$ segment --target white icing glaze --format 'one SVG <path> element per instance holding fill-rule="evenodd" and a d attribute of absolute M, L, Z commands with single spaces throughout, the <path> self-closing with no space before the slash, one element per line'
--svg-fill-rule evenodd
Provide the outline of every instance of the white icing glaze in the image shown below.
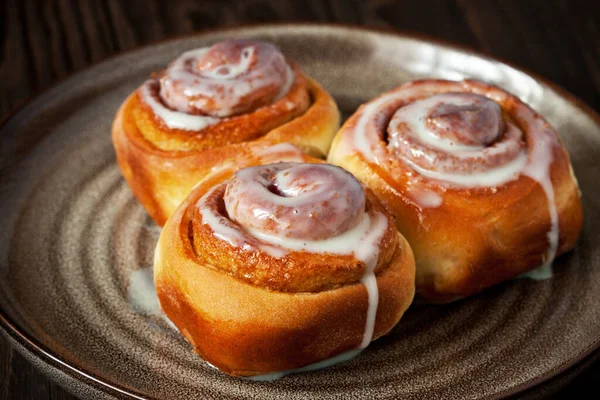
<path fill-rule="evenodd" d="M 255 166 L 238 170 L 228 183 L 224 198 L 227 212 L 230 219 L 247 229 L 267 231 L 284 238 L 297 239 L 317 239 L 330 237 L 345 231 L 358 223 L 359 215 L 364 212 L 365 202 L 364 190 L 358 181 L 342 168 L 326 164 L 317 164 L 282 162 L 273 164 Z"/>
<path fill-rule="evenodd" d="M 574 170 L 571 164 L 569 164 L 569 169 L 570 175 L 577 188 L 579 197 L 581 198 L 582 197 L 582 193 L 579 185 L 578 180 L 574 172 Z"/>
<path fill-rule="evenodd" d="M 171 328 L 177 331 L 178 329 L 175 325 L 162 311 L 155 287 L 153 275 L 153 266 L 139 268 L 131 273 L 128 288 L 128 301 L 133 311 L 141 315 L 158 317 L 163 320 Z"/>
<path fill-rule="evenodd" d="M 368 308 L 365 329 L 360 347 L 362 349 L 366 348 L 370 343 L 372 341 L 374 332 L 379 299 L 379 291 L 375 274 L 374 274 L 373 270 L 376 264 L 376 259 L 375 262 L 370 261 L 365 273 L 361 280 L 367 291 L 368 299 Z"/>
<path fill-rule="evenodd" d="M 133 310 L 138 313 L 144 315 L 154 315 L 161 316 L 162 313 L 154 285 L 153 274 L 153 267 L 142 267 L 132 272 L 128 287 L 128 300 Z"/>
<path fill-rule="evenodd" d="M 369 299 L 366 324 L 363 340 L 360 347 L 362 349 L 366 348 L 372 340 L 375 326 L 379 297 L 379 292 L 376 277 L 374 272 L 377 262 L 379 254 L 379 244 L 388 225 L 388 219 L 381 213 L 374 213 L 371 228 L 362 240 L 355 247 L 354 254 L 357 259 L 364 261 L 366 266 L 364 274 L 360 281 L 365 285 Z"/>
<path fill-rule="evenodd" d="M 406 102 L 416 97 L 420 98 L 424 98 L 440 92 L 439 87 L 434 84 L 426 87 L 417 85 L 411 86 L 404 86 L 402 90 L 389 92 L 361 106 L 357 112 L 360 115 L 353 129 L 352 141 L 353 147 L 361 152 L 367 159 L 378 163 L 379 161 L 373 152 L 374 146 L 378 144 L 380 138 L 378 134 L 371 136 L 366 132 L 379 132 L 378 128 L 385 129 L 384 123 L 388 121 L 383 111 L 391 105 Z M 463 89 L 457 84 L 453 89 L 456 91 Z"/>
<path fill-rule="evenodd" d="M 151 108 L 155 116 L 156 116 L 162 120 L 168 128 L 173 129 L 192 130 L 197 131 L 216 124 L 221 120 L 218 118 L 199 115 L 194 115 L 172 110 L 164 106 L 161 102 L 157 100 L 153 94 L 153 85 L 156 85 L 156 81 L 148 80 L 141 86 L 140 90 L 143 101 Z"/>
<path fill-rule="evenodd" d="M 512 122 L 503 123 L 500 107 L 490 99 L 475 94 L 457 93 L 443 93 L 415 101 L 398 109 L 394 114 L 388 126 L 388 148 L 395 149 L 399 158 L 422 175 L 443 182 L 468 187 L 493 187 L 517 179 L 526 161 L 526 156 L 522 142 L 522 133 Z M 486 165 L 485 161 L 493 158 L 498 161 L 498 165 Z M 414 139 L 417 143 L 411 144 L 410 138 Z M 486 142 L 493 145 L 485 146 Z"/>
<path fill-rule="evenodd" d="M 209 226 L 212 230 L 217 238 L 226 242 L 235 247 L 241 248 L 247 251 L 255 251 L 258 247 L 272 256 L 276 258 L 281 258 L 285 256 L 286 251 L 275 246 L 263 245 L 254 241 L 246 235 L 239 228 L 235 226 L 226 218 L 215 211 L 212 207 L 207 204 L 207 201 L 220 186 L 217 186 L 212 189 L 197 202 L 197 207 L 202 215 L 202 223 Z"/>
<path fill-rule="evenodd" d="M 553 159 L 553 149 L 556 139 L 554 134 L 541 119 L 532 118 L 529 114 L 521 112 L 517 114 L 530 125 L 532 129 L 536 129 L 539 134 L 530 155 L 530 161 L 523 171 L 523 175 L 527 176 L 540 184 L 547 198 L 550 217 L 550 229 L 547 235 L 549 243 L 547 253 L 544 259 L 544 265 L 551 265 L 556 255 L 559 238 L 559 223 L 554 190 L 550 174 L 550 169 Z"/>
<path fill-rule="evenodd" d="M 435 192 L 425 189 L 410 189 L 408 193 L 412 200 L 421 208 L 435 208 L 441 206 L 443 203 L 443 197 Z"/>
<path fill-rule="evenodd" d="M 215 189 L 213 189 L 198 201 L 197 206 L 202 216 L 203 224 L 208 225 L 213 231 L 216 237 L 228 243 L 232 246 L 241 248 L 247 251 L 255 251 L 259 249 L 264 252 L 275 258 L 282 258 L 288 253 L 280 247 L 266 245 L 256 241 L 241 231 L 235 226 L 228 219 L 217 213 L 205 203 L 207 199 Z"/>
<path fill-rule="evenodd" d="M 240 41 L 224 41 L 210 48 L 201 48 L 184 53 L 169 66 L 161 80 L 160 97 L 173 108 L 182 112 L 191 113 L 198 109 L 214 117 L 225 118 L 246 110 L 242 104 L 245 98 L 258 91 L 271 87 L 276 87 L 278 91 L 275 97 L 275 101 L 286 95 L 293 83 L 295 75 L 282 54 L 271 44 L 262 42 Z M 233 47 L 244 44 L 247 46 L 242 48 L 238 62 L 232 62 L 220 65 L 215 68 L 210 64 L 198 67 L 205 56 L 216 48 L 224 47 L 218 51 L 229 51 Z M 211 109 L 207 108 L 210 102 L 218 107 Z M 258 60 L 254 64 L 253 59 Z"/>
<path fill-rule="evenodd" d="M 449 183 L 466 188 L 481 187 L 493 187 L 500 186 L 506 183 L 514 180 L 518 178 L 524 167 L 527 163 L 527 156 L 523 151 L 517 157 L 506 164 L 499 167 L 490 169 L 486 171 L 461 174 L 427 170 L 406 159 L 402 160 L 421 175 L 433 179 L 437 180 L 443 183 Z"/>
<path fill-rule="evenodd" d="M 379 163 L 375 148 L 380 141 L 380 136 L 387 127 L 385 109 L 396 105 L 400 108 L 395 113 L 395 117 L 407 118 L 406 122 L 411 128 L 411 135 L 426 144 L 444 151 L 453 156 L 464 160 L 481 158 L 480 151 L 485 151 L 486 156 L 493 156 L 503 152 L 513 145 L 501 143 L 497 146 L 485 148 L 481 146 L 465 145 L 438 136 L 428 131 L 425 126 L 425 118 L 428 108 L 440 101 L 436 95 L 465 91 L 463 87 L 459 82 L 449 82 L 442 86 L 435 81 L 429 84 L 404 86 L 402 90 L 393 91 L 385 94 L 361 107 L 352 137 L 353 147 L 358 150 L 369 160 Z M 524 152 L 504 165 L 484 171 L 475 171 L 471 173 L 451 173 L 439 171 L 425 170 L 409 160 L 403 159 L 408 165 L 419 173 L 430 178 L 466 187 L 494 187 L 518 178 L 519 173 L 526 163 Z M 468 104 L 464 99 L 450 96 L 448 101 L 457 106 Z M 412 101 L 416 98 L 423 99 L 417 101 L 415 106 L 405 105 L 412 112 L 402 113 L 402 105 L 406 102 Z M 508 122 L 506 134 L 518 136 L 514 126 Z M 495 93 L 487 97 L 495 100 L 502 100 L 504 96 Z M 392 144 L 401 145 L 401 141 L 395 142 L 396 138 L 392 137 Z M 426 154 L 419 154 L 420 157 L 426 157 Z M 483 96 L 488 93 L 476 93 Z M 439 164 L 444 162 L 435 160 Z"/>
<path fill-rule="evenodd" d="M 295 75 L 293 71 L 287 63 L 285 66 L 286 68 L 285 81 L 281 88 L 281 89 L 275 99 L 276 101 L 284 97 L 290 90 L 295 79 Z M 286 109 L 291 110 L 294 106 L 293 102 L 288 101 L 286 104 Z"/>
<path fill-rule="evenodd" d="M 356 349 L 342 353 L 335 356 L 300 368 L 291 370 L 275 372 L 246 378 L 246 379 L 254 381 L 274 381 L 291 374 L 297 373 L 308 372 L 317 370 L 327 368 L 336 364 L 347 361 L 352 359 L 362 352 L 362 349 Z"/>
<path fill-rule="evenodd" d="M 338 235 L 319 240 L 296 239 L 277 235 L 267 234 L 259 230 L 251 229 L 246 229 L 250 234 L 264 242 L 289 251 L 306 251 L 310 253 L 327 253 L 343 255 L 353 254 L 357 246 L 362 246 L 367 245 L 362 241 L 367 239 L 370 233 L 376 226 L 376 221 L 373 221 L 371 215 L 364 213 L 360 219 L 360 223 L 351 229 Z M 383 231 L 387 226 L 385 224 Z M 374 215 L 382 215 L 378 213 Z"/>
<path fill-rule="evenodd" d="M 185 52 L 170 65 L 159 80 L 149 80 L 140 87 L 141 98 L 165 124 L 168 128 L 198 131 L 218 123 L 225 118 L 248 111 L 255 101 L 259 101 L 258 105 L 265 105 L 267 101 L 277 101 L 288 93 L 295 80 L 295 73 L 275 46 L 268 43 L 247 41 L 224 41 L 210 48 L 206 47 Z M 216 68 L 209 62 L 202 64 L 202 60 L 213 50 L 227 52 L 239 45 L 246 45 L 241 50 L 238 61 L 220 65 Z M 262 103 L 255 97 L 246 105 L 247 100 L 253 93 L 262 92 L 266 88 L 273 88 Z"/>
<path fill-rule="evenodd" d="M 239 76 L 249 71 L 251 61 L 255 51 L 255 47 L 247 47 L 242 50 L 240 60 L 238 63 L 231 63 L 216 69 L 203 71 L 203 76 L 217 80 L 230 80 Z M 183 69 L 183 65 L 181 65 L 181 61 L 188 59 L 198 59 L 209 49 L 201 49 L 202 54 L 193 54 L 194 50 L 183 54 L 178 61 L 180 62 L 179 67 L 180 71 Z M 186 90 L 190 95 L 203 94 L 198 87 L 194 88 L 193 86 Z"/>
<path fill-rule="evenodd" d="M 418 100 L 399 109 L 392 118 L 389 125 L 394 125 L 401 121 L 407 125 L 408 134 L 416 138 L 420 141 L 438 149 L 453 153 L 462 152 L 471 152 L 484 149 L 484 145 L 465 145 L 457 141 L 438 136 L 426 127 L 426 118 L 432 107 L 440 102 L 440 95 L 435 95 L 425 99 Z M 464 106 L 469 104 L 468 99 L 456 98 L 452 98 L 452 104 L 458 106 Z"/>
<path fill-rule="evenodd" d="M 553 271 L 551 263 L 546 263 L 542 265 L 542 266 L 524 273 L 518 276 L 517 278 L 527 278 L 535 280 L 545 280 L 549 279 L 553 277 Z"/>
<path fill-rule="evenodd" d="M 219 188 L 217 187 L 212 189 L 198 201 L 197 206 L 202 216 L 202 220 L 203 224 L 208 225 L 213 231 L 215 236 L 235 247 L 241 247 L 246 250 L 253 250 L 252 246 L 244 241 L 244 235 L 238 230 L 228 224 L 223 223 L 227 219 L 213 211 L 213 208 L 207 205 L 207 199 Z"/>
<path fill-rule="evenodd" d="M 355 148 L 357 149 L 371 160 L 378 161 L 373 155 L 373 147 L 367 134 L 367 129 L 376 129 L 385 122 L 385 116 L 381 111 L 381 109 L 386 107 L 390 103 L 402 99 L 404 96 L 400 94 L 389 94 L 389 95 L 378 98 L 362 106 L 359 110 L 360 116 L 354 128 L 353 143 Z"/>

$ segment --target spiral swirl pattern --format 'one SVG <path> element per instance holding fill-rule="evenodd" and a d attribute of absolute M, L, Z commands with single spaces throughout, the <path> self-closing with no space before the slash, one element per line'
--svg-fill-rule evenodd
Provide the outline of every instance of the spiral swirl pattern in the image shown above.
<path fill-rule="evenodd" d="M 427 79 L 407 83 L 385 93 L 365 104 L 344 124 L 329 155 L 329 161 L 346 168 L 371 185 L 398 217 L 398 229 L 405 234 L 415 251 L 418 267 L 417 288 L 424 297 L 445 301 L 471 295 L 500 282 L 540 266 L 549 268 L 556 256 L 572 249 L 579 230 L 582 213 L 575 183 L 570 173 L 569 157 L 552 127 L 534 110 L 514 95 L 500 88 L 480 81 L 468 80 L 459 82 L 434 79 Z M 493 275 L 485 272 L 496 267 L 502 274 Z M 473 246 L 467 251 L 462 251 L 461 242 Z M 532 217 L 531 209 L 537 209 L 536 219 Z"/>
<path fill-rule="evenodd" d="M 191 237 L 196 247 L 209 262 L 245 281 L 279 291 L 320 291 L 359 281 L 367 273 L 379 272 L 385 268 L 395 246 L 395 231 L 374 196 L 368 197 L 357 179 L 341 168 L 325 164 L 305 164 L 294 162 L 282 162 L 240 169 L 232 177 L 204 189 L 205 193 L 197 201 L 192 218 L 194 226 Z M 230 257 L 230 262 L 224 263 L 212 256 L 208 246 L 214 246 L 215 250 Z M 273 267 L 272 263 L 285 265 L 285 270 Z M 320 257 L 309 257 L 307 253 L 318 254 Z M 263 264 L 272 266 L 263 269 Z"/>
<path fill-rule="evenodd" d="M 139 89 L 141 99 L 150 109 L 153 116 L 158 117 L 167 128 L 188 131 L 199 131 L 228 122 L 240 122 L 239 118 L 247 117 L 258 113 L 255 127 L 245 126 L 244 130 L 252 131 L 263 125 L 271 128 L 287 121 L 306 109 L 310 101 L 302 74 L 288 63 L 283 55 L 274 45 L 265 42 L 249 40 L 226 40 L 209 47 L 205 47 L 185 52 L 170 64 L 168 68 L 144 83 Z M 264 111 L 269 106 L 274 109 Z"/>
<path fill-rule="evenodd" d="M 398 109 L 394 114 L 387 128 L 388 136 L 388 148 L 400 158 L 425 175 L 431 175 L 435 172 L 450 174 L 463 174 L 488 171 L 502 167 L 510 167 L 510 163 L 516 163 L 515 168 L 521 167 L 525 156 L 525 145 L 523 133 L 512 121 L 504 119 L 499 105 L 492 100 L 476 94 L 451 92 L 434 95 L 428 98 L 419 100 Z M 462 181 L 455 177 L 446 175 L 446 181 Z"/>
<path fill-rule="evenodd" d="M 364 212 L 365 202 L 364 192 L 358 181 L 341 168 L 322 164 L 279 163 L 270 165 L 252 167 L 238 171 L 228 184 L 225 193 L 225 206 L 229 216 L 241 226 L 273 234 L 277 236 L 299 239 L 322 239 L 340 234 L 358 225 Z"/>
<path fill-rule="evenodd" d="M 471 81 L 456 82 L 431 79 L 409 83 L 387 93 L 360 108 L 347 145 L 365 156 L 368 160 L 380 163 L 393 158 L 398 160 L 416 172 L 415 178 L 429 179 L 438 185 L 467 188 L 489 188 L 503 185 L 534 169 L 547 171 L 551 158 L 551 148 L 558 145 L 557 136 L 547 124 L 542 122 L 537 114 L 514 96 L 500 89 L 481 82 Z M 542 156 L 532 157 L 534 142 L 542 143 L 550 158 Z M 378 146 L 382 140 L 387 140 L 387 147 Z"/>
<path fill-rule="evenodd" d="M 222 118 L 248 112 L 272 102 L 287 93 L 294 79 L 294 74 L 280 51 L 272 44 L 263 42 L 246 40 L 228 40 L 218 43 L 209 48 L 203 48 L 186 52 L 173 62 L 160 78 L 160 97 L 170 108 L 190 114 L 196 114 Z"/>

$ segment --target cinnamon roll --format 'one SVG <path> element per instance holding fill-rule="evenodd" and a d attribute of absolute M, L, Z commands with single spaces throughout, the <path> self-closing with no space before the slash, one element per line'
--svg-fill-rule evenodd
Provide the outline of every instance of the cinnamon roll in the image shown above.
<path fill-rule="evenodd" d="M 246 377 L 268 374 L 280 374 L 325 360 L 342 360 L 353 355 L 395 327 L 414 297 L 414 260 L 411 249 L 397 230 L 390 216 L 374 194 L 343 169 L 305 157 L 301 159 L 242 168 L 235 173 L 235 168 L 218 168 L 198 184 L 168 220 L 161 234 L 155 253 L 155 284 L 162 309 L 203 358 L 227 374 Z"/>
<path fill-rule="evenodd" d="M 156 73 L 125 100 L 113 122 L 112 135 L 118 163 L 134 194 L 158 224 L 162 225 L 195 184 L 216 165 L 237 155 L 240 150 L 250 144 L 268 145 L 285 142 L 293 143 L 314 156 L 324 157 L 339 126 L 339 112 L 333 99 L 320 85 L 303 74 L 296 65 L 288 61 L 274 45 L 265 42 L 245 40 L 226 40 L 209 47 L 188 51 L 172 62 L 166 70 Z"/>
<path fill-rule="evenodd" d="M 415 254 L 417 294 L 428 301 L 444 302 L 474 294 L 486 288 L 535 268 L 550 265 L 555 257 L 573 248 L 582 226 L 582 208 L 579 191 L 567 151 L 554 130 L 540 115 L 515 96 L 499 88 L 482 82 L 469 80 L 458 82 L 431 79 L 407 83 L 363 105 L 343 126 L 334 140 L 328 161 L 345 168 L 374 190 L 396 217 L 398 229 L 408 240 Z"/>

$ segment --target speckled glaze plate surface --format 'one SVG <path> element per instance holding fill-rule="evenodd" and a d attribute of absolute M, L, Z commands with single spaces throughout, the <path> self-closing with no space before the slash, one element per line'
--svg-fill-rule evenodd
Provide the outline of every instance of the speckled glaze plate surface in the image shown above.
<path fill-rule="evenodd" d="M 597 195 L 600 189 L 600 125 L 596 116 L 558 90 L 500 62 L 450 47 L 400 35 L 345 27 L 306 25 L 284 25 L 225 30 L 164 42 L 119 56 L 71 77 L 27 104 L 0 128 L 0 207 L 3 213 L 0 228 L 0 299 L 2 328 L 14 345 L 36 364 L 81 397 L 200 398 L 365 398 L 380 397 L 464 399 L 498 397 L 514 394 L 552 378 L 592 352 L 600 343 L 600 201 Z M 140 293 L 149 286 L 153 252 L 160 230 L 134 198 L 118 170 L 110 138 L 111 122 L 120 103 L 153 71 L 159 70 L 183 51 L 230 37 L 250 37 L 271 40 L 333 94 L 346 117 L 365 101 L 408 80 L 421 77 L 480 78 L 512 91 L 543 114 L 556 128 L 568 148 L 583 194 L 586 223 L 575 251 L 556 260 L 554 278 L 541 281 L 518 279 L 498 286 L 472 298 L 444 306 L 413 306 L 390 335 L 375 342 L 357 358 L 322 371 L 288 376 L 276 382 L 254 382 L 225 376 L 202 361 L 175 330 L 145 302 L 138 302 Z"/>

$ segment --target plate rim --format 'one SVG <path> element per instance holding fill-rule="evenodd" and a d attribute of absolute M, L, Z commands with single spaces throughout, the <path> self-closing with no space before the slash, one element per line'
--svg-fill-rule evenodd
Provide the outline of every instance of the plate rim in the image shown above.
<path fill-rule="evenodd" d="M 558 84 L 552 81 L 502 58 L 453 41 L 418 32 L 397 29 L 392 27 L 366 26 L 335 22 L 320 23 L 316 22 L 272 22 L 270 23 L 253 23 L 204 29 L 164 38 L 133 47 L 101 58 L 93 63 L 70 73 L 48 86 L 35 92 L 11 108 L 5 117 L 0 120 L 0 133 L 10 121 L 43 95 L 53 91 L 77 77 L 83 75 L 100 66 L 122 57 L 160 45 L 213 34 L 268 29 L 294 30 L 300 28 L 323 28 L 337 30 L 355 30 L 422 42 L 476 56 L 487 61 L 498 62 L 527 75 L 552 89 L 561 97 L 586 114 L 600 129 L 600 113 L 580 98 Z M 0 330 L 7 339 L 12 347 L 19 351 L 25 351 L 51 369 L 66 373 L 79 382 L 87 386 L 97 384 L 100 390 L 111 396 L 126 396 L 132 399 L 155 399 L 119 385 L 97 376 L 84 368 L 64 360 L 60 355 L 56 354 L 37 339 L 29 335 L 8 316 L 0 302 Z M 509 397 L 539 387 L 580 363 L 600 349 L 600 335 L 576 356 L 545 373 L 512 388 L 505 389 L 491 397 L 496 399 Z M 49 375 L 46 371 L 39 371 L 54 381 L 54 377 Z M 12 341 L 16 342 L 18 346 L 13 345 Z"/>

